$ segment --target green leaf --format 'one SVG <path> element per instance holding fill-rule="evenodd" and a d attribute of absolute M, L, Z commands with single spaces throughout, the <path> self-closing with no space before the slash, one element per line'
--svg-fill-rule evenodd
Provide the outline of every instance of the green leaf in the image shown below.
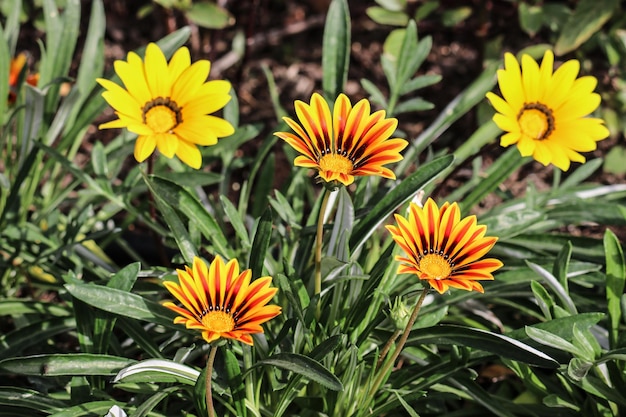
<path fill-rule="evenodd" d="M 18 407 L 35 410 L 38 412 L 43 412 L 50 414 L 61 411 L 66 408 L 66 404 L 59 400 L 47 396 L 38 391 L 31 390 L 17 387 L 3 386 L 0 389 L 0 405 L 7 405 L 11 407 Z"/>
<path fill-rule="evenodd" d="M 112 407 L 116 405 L 116 401 L 112 401 L 96 401 L 85 403 L 71 407 L 66 408 L 64 411 L 53 414 L 49 417 L 96 417 L 105 415 Z"/>
<path fill-rule="evenodd" d="M 619 3 L 619 0 L 580 0 L 577 4 L 576 8 L 563 29 L 555 45 L 554 51 L 557 56 L 562 55 L 574 50 L 586 41 L 596 32 L 610 19 Z"/>
<path fill-rule="evenodd" d="M 626 164 L 623 163 L 626 159 L 626 147 L 617 145 L 612 147 L 606 154 L 604 158 L 604 165 L 603 169 L 605 172 L 620 175 L 626 174 Z"/>
<path fill-rule="evenodd" d="M 184 327 L 172 324 L 176 314 L 164 307 L 160 304 L 142 297 L 138 295 L 124 291 L 92 284 L 66 284 L 65 287 L 72 296 L 90 305 L 102 310 L 122 316 L 150 322 L 163 325 L 181 331 Z"/>
<path fill-rule="evenodd" d="M 563 338 L 548 331 L 535 327 L 525 326 L 526 334 L 537 343 L 567 352 L 577 356 L 584 356 L 584 353 L 574 345 Z"/>
<path fill-rule="evenodd" d="M 60 317 L 58 318 L 49 318 L 42 321 L 38 321 L 15 330 L 5 333 L 0 336 L 0 359 L 9 357 L 25 350 L 30 347 L 40 345 L 46 342 L 49 338 L 62 333 L 70 331 L 76 327 L 76 322 L 74 317 Z"/>
<path fill-rule="evenodd" d="M 521 157 L 518 149 L 511 148 L 502 155 L 488 168 L 482 181 L 459 203 L 462 212 L 466 212 L 470 211 L 472 207 L 493 191 L 507 178 L 517 169 L 527 161 Z"/>
<path fill-rule="evenodd" d="M 226 196 L 220 195 L 220 200 L 224 209 L 226 215 L 234 229 L 237 236 L 240 239 L 242 247 L 246 248 L 250 247 L 250 241 L 246 227 L 241 216 L 234 205 L 232 203 Z"/>
<path fill-rule="evenodd" d="M 11 58 L 11 53 L 5 39 L 6 34 L 2 32 L 2 28 L 0 25 L 0 97 L 3 97 L 0 101 L 0 126 L 4 126 L 4 119 L 6 114 L 7 102 L 7 98 L 9 95 L 9 73 Z"/>
<path fill-rule="evenodd" d="M 439 325 L 437 326 L 418 330 L 413 332 L 409 340 L 413 344 L 418 343 L 425 344 L 429 343 L 444 344 L 449 344 L 467 346 L 506 358 L 526 363 L 532 365 L 550 368 L 557 368 L 559 365 L 557 361 L 539 350 L 528 345 L 520 341 L 504 335 L 484 330 L 454 325 Z"/>
<path fill-rule="evenodd" d="M 544 287 L 536 281 L 531 281 L 531 288 L 536 301 L 543 314 L 546 319 L 551 320 L 552 318 L 552 314 L 551 312 L 554 307 L 554 301 Z"/>
<path fill-rule="evenodd" d="M 245 402 L 246 398 L 244 382 L 238 360 L 234 353 L 228 349 L 223 349 L 222 352 L 224 359 L 226 373 L 226 377 L 230 389 L 233 402 L 237 411 L 237 416 L 242 417 L 247 417 L 247 408 Z"/>
<path fill-rule="evenodd" d="M 339 379 L 327 369 L 317 361 L 307 356 L 293 353 L 279 353 L 268 358 L 257 362 L 253 365 L 251 369 L 258 366 L 267 365 L 275 366 L 303 376 L 333 391 L 343 391 L 343 385 Z"/>
<path fill-rule="evenodd" d="M 626 281 L 626 264 L 622 247 L 620 241 L 617 237 L 611 230 L 607 229 L 603 237 L 606 261 L 606 288 L 607 308 L 609 316 L 609 329 L 610 346 L 614 349 L 618 347 L 618 340 L 620 332 L 620 322 L 622 315 L 620 297 L 624 294 L 624 290 Z"/>
<path fill-rule="evenodd" d="M 370 19 L 379 24 L 389 25 L 396 26 L 406 26 L 409 21 L 409 17 L 406 13 L 402 11 L 398 11 L 388 10 L 384 8 L 376 6 L 366 8 L 366 13 Z"/>
<path fill-rule="evenodd" d="M 11 358 L 0 361 L 0 372 L 10 373 L 22 375 L 37 376 L 64 376 L 87 375 L 99 375 L 112 376 L 125 367 L 135 362 L 134 360 L 115 356 L 78 353 L 79 354 L 66 353 L 61 354 L 46 354 Z"/>
<path fill-rule="evenodd" d="M 272 231 L 272 211 L 269 206 L 259 221 L 254 236 L 250 253 L 249 266 L 252 271 L 253 278 L 258 278 L 262 276 L 264 263 L 268 250 L 271 239 Z"/>
<path fill-rule="evenodd" d="M 93 90 L 96 84 L 95 79 L 102 76 L 104 65 L 104 37 L 106 26 L 106 21 L 104 8 L 102 0 L 93 0 L 91 4 L 90 18 L 84 45 L 81 54 L 80 64 L 74 87 L 79 92 L 80 96 L 78 99 L 80 104 L 75 106 L 69 118 L 65 131 L 69 129 L 78 115 L 82 110 L 82 104 L 88 100 L 88 93 Z"/>
<path fill-rule="evenodd" d="M 71 314 L 67 307 L 62 306 L 52 302 L 46 302 L 23 299 L 4 299 L 0 301 L 0 316 L 11 315 L 9 316 L 16 317 L 25 314 L 36 314 L 44 316 L 63 317 L 67 316 Z"/>
<path fill-rule="evenodd" d="M 518 11 L 520 26 L 530 37 L 534 37 L 541 27 L 543 23 L 542 15 L 543 11 L 541 6 L 534 5 L 530 5 L 522 1 L 519 5 Z"/>
<path fill-rule="evenodd" d="M 46 24 L 46 54 L 42 56 L 39 86 L 45 86 L 60 77 L 66 77 L 70 68 L 78 38 L 81 13 L 81 0 L 67 0 L 64 10 L 61 14 L 53 0 L 44 0 L 43 4 Z M 59 95 L 60 83 L 55 83 L 46 96 L 46 112 L 50 113 L 55 111 Z"/>
<path fill-rule="evenodd" d="M 157 194 L 152 190 L 150 182 L 146 178 L 146 182 L 151 190 L 155 199 L 156 204 L 165 221 L 173 235 L 175 241 L 186 263 L 192 264 L 195 256 L 197 256 L 198 252 L 186 227 L 174 209 L 168 203 L 163 200 L 161 195 Z"/>
<path fill-rule="evenodd" d="M 437 175 L 451 164 L 454 159 L 452 155 L 446 155 L 421 166 L 418 170 L 406 178 L 399 184 L 384 196 L 376 205 L 369 210 L 368 214 L 355 225 L 350 241 L 351 253 L 356 253 L 358 249 L 374 231 L 396 208 L 405 203 L 410 199 L 424 186 L 435 179 Z"/>
<path fill-rule="evenodd" d="M 416 97 L 400 103 L 396 106 L 394 111 L 394 115 L 410 112 L 415 112 L 429 110 L 434 108 L 434 104 L 419 97 Z"/>
<path fill-rule="evenodd" d="M 203 2 L 193 2 L 190 8 L 185 12 L 185 16 L 192 22 L 202 27 L 210 29 L 222 29 L 235 23 L 234 17 L 225 9 L 213 3 Z"/>
<path fill-rule="evenodd" d="M 119 371 L 112 382 L 117 383 L 127 383 L 131 382 L 138 383 L 179 383 L 194 386 L 201 372 L 189 366 L 165 359 L 148 359 L 131 365 Z"/>
<path fill-rule="evenodd" d="M 323 38 L 322 67 L 322 88 L 326 97 L 333 100 L 343 91 L 347 78 L 349 66 L 351 39 L 351 22 L 347 0 L 332 0 L 327 13 Z"/>
<path fill-rule="evenodd" d="M 232 251 L 229 247 L 227 240 L 217 222 L 205 207 L 190 193 L 179 185 L 160 177 L 152 175 L 147 183 L 154 195 L 161 199 L 170 206 L 177 209 L 188 217 L 191 222 L 213 245 L 218 253 L 228 259 L 232 258 Z"/>
<path fill-rule="evenodd" d="M 573 315 L 577 314 L 577 310 L 575 305 L 573 301 L 567 291 L 551 273 L 539 265 L 526 260 L 526 264 L 536 273 L 541 276 L 544 280 L 557 296 L 561 302 L 561 306 L 567 310 L 569 314 Z"/>

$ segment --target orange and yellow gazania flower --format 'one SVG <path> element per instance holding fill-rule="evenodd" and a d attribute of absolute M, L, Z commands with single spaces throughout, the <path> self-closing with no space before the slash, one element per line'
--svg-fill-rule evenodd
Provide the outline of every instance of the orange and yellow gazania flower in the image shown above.
<path fill-rule="evenodd" d="M 168 63 L 161 49 L 152 42 L 147 47 L 144 61 L 134 52 L 129 53 L 126 61 L 119 60 L 114 63 L 115 70 L 125 86 L 123 87 L 105 78 L 96 80 L 107 90 L 102 95 L 109 104 L 115 109 L 118 119 L 98 126 L 102 129 L 111 128 L 125 128 L 138 135 L 133 154 L 139 163 L 150 157 L 156 148 L 166 157 L 171 158 L 175 155 L 186 164 L 197 169 L 201 167 L 202 157 L 197 145 L 204 146 L 214 145 L 220 137 L 228 136 L 234 133 L 234 127 L 226 120 L 209 114 L 222 109 L 231 98 L 230 93 L 230 83 L 223 80 L 206 81 L 210 71 L 210 60 L 199 60 L 192 64 L 189 51 L 186 47 L 179 48 Z"/>
<path fill-rule="evenodd" d="M 9 103 L 14 103 L 16 99 L 16 91 L 20 77 L 27 63 L 27 55 L 24 53 L 19 53 L 16 57 L 11 59 L 9 70 L 9 79 L 8 79 L 10 88 L 9 97 Z M 36 86 L 39 79 L 39 73 L 31 73 L 26 69 L 24 81 L 31 86 Z"/>
<path fill-rule="evenodd" d="M 481 259 L 494 246 L 497 237 L 485 237 L 486 226 L 477 225 L 475 215 L 461 219 L 458 204 L 445 202 L 440 209 L 432 199 L 428 199 L 423 208 L 414 203 L 410 204 L 408 219 L 396 214 L 397 226 L 392 225 L 386 226 L 398 246 L 405 252 L 407 256 L 397 256 L 396 260 L 401 262 L 397 273 L 408 273 L 417 275 L 421 280 L 427 280 L 432 288 L 443 294 L 451 287 L 472 291 L 485 292 L 478 280 L 493 280 L 492 273 L 503 265 L 501 261 L 491 258 Z"/>
<path fill-rule="evenodd" d="M 271 277 L 261 277 L 251 282 L 252 273 L 249 269 L 240 273 L 236 258 L 225 263 L 218 255 L 209 267 L 198 257 L 194 258 L 192 269 L 185 265 L 185 270 L 177 270 L 179 280 L 179 284 L 169 281 L 164 282 L 165 286 L 182 305 L 182 307 L 168 301 L 163 305 L 179 314 L 174 323 L 185 324 L 187 328 L 201 331 L 203 339 L 210 343 L 222 338 L 238 340 L 249 345 L 253 345 L 251 334 L 264 333 L 261 324 L 280 314 L 281 308 L 275 305 L 267 305 L 276 292 L 277 288 L 270 288 Z"/>
<path fill-rule="evenodd" d="M 522 156 L 531 156 L 545 166 L 551 163 L 565 171 L 569 169 L 571 161 L 584 163 L 586 158 L 579 153 L 596 150 L 596 142 L 609 136 L 609 132 L 602 119 L 586 117 L 599 107 L 601 99 L 598 93 L 593 93 L 597 83 L 596 77 L 588 76 L 577 78 L 581 64 L 576 60 L 570 60 L 564 63 L 553 74 L 554 54 L 547 50 L 540 65 L 528 55 L 522 55 L 521 66 L 513 54 L 507 53 L 504 58 L 504 69 L 498 70 L 498 82 L 503 98 L 491 92 L 486 95 L 497 112 L 492 119 L 506 133 L 501 138 L 501 146 L 516 144 Z"/>
<path fill-rule="evenodd" d="M 401 152 L 407 145 L 407 141 L 399 138 L 390 138 L 397 126 L 397 120 L 393 118 L 385 118 L 385 112 L 381 110 L 370 114 L 370 103 L 364 98 L 353 107 L 346 95 L 342 94 L 335 101 L 332 113 L 327 102 L 319 94 L 314 93 L 309 104 L 299 100 L 295 102 L 295 108 L 300 124 L 287 117 L 282 118 L 296 133 L 278 132 L 274 134 L 283 139 L 297 151 L 302 154 L 295 159 L 294 165 L 318 170 L 318 176 L 327 183 L 335 184 L 340 183 L 347 186 L 353 183 L 355 176 L 375 175 L 395 180 L 395 174 L 384 165 L 402 160 Z"/>

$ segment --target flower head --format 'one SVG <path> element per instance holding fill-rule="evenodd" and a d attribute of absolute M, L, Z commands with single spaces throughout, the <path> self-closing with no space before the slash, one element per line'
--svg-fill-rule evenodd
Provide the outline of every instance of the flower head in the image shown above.
<path fill-rule="evenodd" d="M 25 74 L 24 82 L 32 86 L 36 86 L 39 79 L 39 73 L 29 73 L 28 69 L 25 69 L 28 58 L 26 53 L 19 53 L 16 57 L 11 59 L 9 70 L 9 85 L 10 89 L 9 94 L 9 103 L 14 103 L 16 99 L 18 84 L 23 73 Z"/>
<path fill-rule="evenodd" d="M 402 262 L 397 273 L 409 273 L 417 275 L 420 279 L 429 281 L 430 286 L 440 293 L 447 291 L 449 287 L 458 288 L 466 290 L 484 292 L 483 287 L 477 280 L 493 280 L 492 273 L 503 265 L 501 261 L 492 258 L 480 259 L 494 246 L 497 237 L 485 237 L 486 227 L 477 225 L 475 215 L 460 219 L 460 209 L 456 203 L 450 204 L 445 202 L 440 209 L 432 199 L 428 199 L 423 208 L 412 202 L 410 206 L 408 219 L 396 214 L 397 226 L 387 226 L 394 240 L 406 254 L 406 256 L 397 256 L 396 260 Z"/>
<path fill-rule="evenodd" d="M 138 162 L 142 162 L 158 148 L 159 152 L 170 159 L 175 155 L 188 165 L 197 169 L 201 167 L 202 157 L 197 145 L 207 146 L 216 144 L 219 137 L 229 136 L 235 132 L 233 126 L 223 119 L 209 114 L 223 108 L 230 99 L 230 83 L 223 80 L 206 81 L 211 65 L 209 60 L 200 60 L 192 64 L 189 51 L 186 47 L 179 48 L 168 63 L 163 53 L 155 43 L 147 45 L 144 62 L 134 51 L 129 53 L 126 61 L 119 60 L 114 63 L 115 70 L 125 87 L 106 79 L 96 80 L 107 90 L 101 95 L 115 109 L 118 119 L 98 126 L 102 129 L 111 128 L 125 128 L 138 135 L 134 151 L 134 156 Z"/>
<path fill-rule="evenodd" d="M 601 99 L 599 95 L 593 92 L 597 83 L 596 77 L 588 76 L 577 78 L 581 64 L 576 60 L 568 60 L 553 73 L 554 54 L 550 51 L 546 51 L 540 66 L 529 55 L 522 55 L 521 66 L 513 54 L 507 53 L 504 58 L 505 68 L 498 71 L 498 82 L 503 98 L 488 92 L 487 97 L 498 113 L 494 115 L 493 120 L 501 129 L 508 132 L 501 137 L 501 146 L 516 144 L 522 156 L 531 156 L 545 166 L 551 163 L 565 171 L 569 169 L 571 161 L 584 163 L 586 158 L 578 152 L 588 152 L 596 149 L 596 142 L 609 136 L 609 131 L 603 124 L 603 119 L 584 117 L 591 113 L 599 106 Z"/>
<path fill-rule="evenodd" d="M 370 114 L 370 103 L 364 98 L 353 107 L 347 97 L 342 93 L 335 102 L 332 115 L 328 104 L 319 94 L 314 93 L 309 104 L 297 100 L 294 105 L 300 124 L 287 117 L 282 118 L 297 134 L 276 131 L 275 135 L 283 139 L 297 151 L 302 154 L 295 159 L 294 165 L 317 169 L 319 178 L 328 183 L 341 183 L 347 186 L 354 182 L 354 176 L 376 175 L 395 180 L 395 174 L 383 165 L 399 161 L 403 158 L 400 153 L 407 145 L 407 141 L 399 138 L 390 138 L 397 126 L 397 120 L 393 118 L 385 118 L 385 112 L 381 110 Z"/>
<path fill-rule="evenodd" d="M 187 328 L 201 331 L 203 339 L 210 343 L 221 338 L 238 340 L 249 345 L 253 344 L 251 334 L 264 332 L 260 325 L 281 313 L 281 307 L 267 304 L 276 292 L 277 288 L 270 288 L 271 277 L 262 277 L 251 282 L 251 270 L 246 270 L 240 273 L 236 258 L 225 263 L 218 255 L 209 267 L 198 257 L 194 258 L 193 267 L 177 271 L 180 284 L 169 281 L 164 282 L 165 287 L 183 305 L 180 307 L 171 302 L 167 302 L 163 305 L 179 314 L 174 323 L 185 324 Z"/>

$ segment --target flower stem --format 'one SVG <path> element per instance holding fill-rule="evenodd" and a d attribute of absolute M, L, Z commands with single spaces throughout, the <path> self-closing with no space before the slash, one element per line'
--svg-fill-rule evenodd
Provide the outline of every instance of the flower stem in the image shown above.
<path fill-rule="evenodd" d="M 208 417 L 214 417 L 215 415 L 212 398 L 212 388 L 211 390 L 212 377 L 213 365 L 217 350 L 217 345 L 211 345 L 211 348 L 207 362 L 206 369 L 206 405 L 208 413 Z"/>
<path fill-rule="evenodd" d="M 324 195 L 320 207 L 317 226 L 316 240 L 315 257 L 315 270 L 314 295 L 319 295 L 321 292 L 321 283 L 322 279 L 321 274 L 321 264 L 322 254 L 323 234 L 324 218 L 329 199 L 331 192 L 324 190 Z M 317 311 L 317 317 L 319 318 L 321 310 L 321 305 L 320 300 L 318 300 Z"/>
<path fill-rule="evenodd" d="M 384 364 L 369 391 L 366 400 L 369 403 L 380 386 L 384 378 L 391 368 L 400 354 L 407 340 L 411 330 L 416 320 L 424 300 L 429 291 L 430 287 L 426 286 L 423 290 L 411 315 L 403 333 L 393 354 Z"/>
<path fill-rule="evenodd" d="M 390 337 L 385 344 L 382 350 L 381 351 L 379 358 L 377 362 L 376 369 L 380 368 L 385 358 L 393 343 L 401 333 L 401 330 L 396 330 Z"/>

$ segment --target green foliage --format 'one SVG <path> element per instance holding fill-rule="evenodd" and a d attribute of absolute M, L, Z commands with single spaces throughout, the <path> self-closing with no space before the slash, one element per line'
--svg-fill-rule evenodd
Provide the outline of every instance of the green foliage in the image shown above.
<path fill-rule="evenodd" d="M 236 96 L 223 113 L 235 126 L 237 133 L 202 151 L 205 169 L 192 172 L 175 160 L 155 159 L 152 172 L 131 160 L 135 135 L 125 131 L 105 142 L 86 134 L 106 106 L 95 78 L 104 76 L 105 1 L 93 0 L 88 14 L 79 0 L 28 2 L 4 1 L 0 45 L 0 97 L 8 95 L 8 62 L 15 54 L 24 10 L 31 6 L 43 10 L 39 85 L 16 85 L 16 103 L 0 100 L 2 169 L 0 178 L 0 415 L 119 416 L 206 415 L 206 359 L 210 349 L 196 330 L 174 323 L 175 314 L 161 304 L 172 298 L 162 283 L 177 279 L 175 269 L 192 263 L 195 256 L 235 258 L 253 277 L 271 276 L 283 314 L 263 325 L 264 333 L 254 334 L 254 346 L 222 341 L 211 379 L 217 415 L 230 416 L 519 416 L 626 416 L 626 294 L 626 264 L 621 233 L 626 225 L 626 187 L 622 184 L 599 184 L 593 177 L 601 167 L 618 173 L 618 150 L 574 168 L 565 176 L 555 171 L 551 187 L 539 188 L 530 183 L 522 193 L 511 178 L 532 163 L 515 149 L 493 153 L 500 132 L 493 122 L 480 123 L 455 147 L 437 143 L 461 118 L 471 116 L 494 85 L 501 60 L 486 61 L 482 73 L 442 109 L 422 97 L 420 91 L 446 80 L 424 71 L 434 40 L 417 32 L 421 21 L 460 25 L 473 13 L 466 7 L 447 9 L 437 1 L 377 0 L 366 12 L 373 21 L 387 26 L 379 69 L 386 83 L 358 80 L 374 106 L 402 122 L 425 110 L 436 110 L 419 134 L 409 137 L 403 161 L 392 165 L 396 180 L 362 176 L 350 187 L 323 191 L 306 170 L 292 165 L 294 153 L 270 133 L 289 129 L 284 123 L 240 124 Z M 489 254 L 505 263 L 482 293 L 457 290 L 427 296 L 396 366 L 381 376 L 386 344 L 406 320 L 395 313 L 414 304 L 423 283 L 411 275 L 397 275 L 396 248 L 384 227 L 412 201 L 424 201 L 430 194 L 442 201 L 458 202 L 464 215 L 474 214 L 498 242 Z M 611 65 L 623 65 L 624 43 L 615 47 L 623 17 L 614 1 L 578 2 L 573 10 L 560 3 L 519 1 L 520 28 L 533 37 L 548 27 L 557 52 L 582 54 L 602 39 L 611 39 L 602 49 Z M 321 90 L 331 100 L 344 91 L 351 75 L 352 21 L 347 0 L 331 1 L 322 38 Z M 190 22 L 212 29 L 233 25 L 233 16 L 211 1 L 155 1 L 140 12 L 145 20 L 156 5 L 181 12 Z M 313 292 L 316 229 L 323 193 L 328 193 L 321 259 L 322 292 Z M 168 57 L 187 41 L 192 30 L 184 27 L 157 42 Z M 264 68 L 277 118 L 285 114 L 272 73 Z M 81 51 L 76 41 L 82 15 L 89 19 Z M 85 142 L 91 145 L 87 163 L 76 157 Z M 548 45 L 533 45 L 527 52 L 538 57 Z M 378 378 L 382 383 L 372 396 L 370 390 Z M 72 71 L 76 51 L 83 56 Z M 483 165 L 485 154 L 494 160 L 488 167 Z"/>

